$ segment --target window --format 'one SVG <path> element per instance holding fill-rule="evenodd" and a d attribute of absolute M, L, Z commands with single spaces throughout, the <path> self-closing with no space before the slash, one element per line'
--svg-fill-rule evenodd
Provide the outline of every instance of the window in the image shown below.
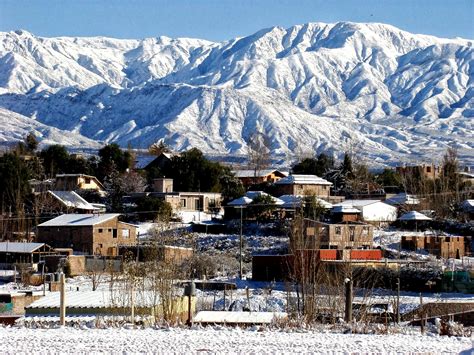
<path fill-rule="evenodd" d="M 99 228 L 98 231 L 98 233 L 103 233 L 103 229 L 101 228 Z"/>
<path fill-rule="evenodd" d="M 355 228 L 354 226 L 350 226 L 349 229 L 350 240 L 351 242 L 355 241 Z"/>
<path fill-rule="evenodd" d="M 195 210 L 199 211 L 202 210 L 201 202 L 200 199 L 195 199 L 194 202 Z"/>
<path fill-rule="evenodd" d="M 180 205 L 182 208 L 186 208 L 186 199 L 182 198 L 184 199 L 180 199 Z"/>
<path fill-rule="evenodd" d="M 335 227 L 335 234 L 337 235 L 341 235 L 341 227 Z"/>
<path fill-rule="evenodd" d="M 109 228 L 108 231 L 109 233 L 112 232 L 112 229 Z"/>
<path fill-rule="evenodd" d="M 117 229 L 113 229 L 113 235 L 112 233 L 113 238 L 117 238 Z"/>
<path fill-rule="evenodd" d="M 426 169 L 427 173 L 431 173 L 431 167 L 426 167 Z"/>
<path fill-rule="evenodd" d="M 122 229 L 122 238 L 124 238 L 128 239 L 130 236 L 130 231 L 127 229 Z"/>
<path fill-rule="evenodd" d="M 86 184 L 90 184 L 91 182 L 91 178 L 85 178 L 85 182 Z"/>

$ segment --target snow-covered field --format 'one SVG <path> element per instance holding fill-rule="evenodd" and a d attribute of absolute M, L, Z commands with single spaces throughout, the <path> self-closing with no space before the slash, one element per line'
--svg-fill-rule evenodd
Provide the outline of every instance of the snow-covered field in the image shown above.
<path fill-rule="evenodd" d="M 284 331 L 258 331 L 257 327 L 246 330 L 235 328 L 208 327 L 192 329 L 175 328 L 163 329 L 80 329 L 70 328 L 48 329 L 0 328 L 1 353 L 9 354 L 32 353 L 51 353 L 62 352 L 85 353 L 110 352 L 117 353 L 129 352 L 138 353 L 195 353 L 199 352 L 214 353 L 365 353 L 455 353 L 472 354 L 473 339 L 453 337 L 423 336 L 419 334 L 403 335 L 399 334 L 381 335 L 338 334 L 299 330 L 294 332 Z"/>

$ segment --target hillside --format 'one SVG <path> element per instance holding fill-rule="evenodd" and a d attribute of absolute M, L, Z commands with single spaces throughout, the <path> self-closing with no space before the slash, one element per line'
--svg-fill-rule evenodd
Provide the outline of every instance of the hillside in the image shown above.
<path fill-rule="evenodd" d="M 415 160 L 436 161 L 448 145 L 456 147 L 465 162 L 474 163 L 474 40 L 446 39 L 412 34 L 384 24 L 362 24 L 342 22 L 334 24 L 313 23 L 285 28 L 276 27 L 262 30 L 250 36 L 217 43 L 194 39 L 161 37 L 138 40 L 123 40 L 99 37 L 91 38 L 41 38 L 24 31 L 0 33 L 0 107 L 34 119 L 34 123 L 67 131 L 94 141 L 112 142 L 144 148 L 160 139 L 175 149 L 199 148 L 208 153 L 245 155 L 248 140 L 256 132 L 268 137 L 275 156 L 291 157 L 300 152 L 352 150 L 375 163 Z M 17 140 L 25 128 L 2 124 L 0 135 L 5 140 Z M 56 142 L 63 142 L 62 137 L 55 137 Z"/>

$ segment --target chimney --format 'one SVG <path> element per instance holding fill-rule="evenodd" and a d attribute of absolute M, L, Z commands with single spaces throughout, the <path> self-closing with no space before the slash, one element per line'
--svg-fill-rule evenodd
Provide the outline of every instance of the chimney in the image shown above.
<path fill-rule="evenodd" d="M 165 193 L 169 193 L 173 192 L 173 179 L 165 178 L 158 178 L 153 180 L 153 190 L 154 192 Z"/>

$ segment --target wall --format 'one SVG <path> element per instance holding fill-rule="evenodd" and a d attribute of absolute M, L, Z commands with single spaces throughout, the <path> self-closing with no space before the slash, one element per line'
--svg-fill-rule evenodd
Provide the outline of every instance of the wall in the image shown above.
<path fill-rule="evenodd" d="M 58 248 L 73 248 L 74 251 L 83 252 L 88 254 L 109 255 L 113 256 L 118 255 L 117 244 L 136 244 L 136 227 L 119 221 L 115 218 L 93 226 L 80 226 L 42 227 L 38 227 L 38 235 L 37 240 Z M 123 236 L 123 231 L 128 231 L 129 237 Z M 114 230 L 116 230 L 116 238 L 114 238 Z"/>
<path fill-rule="evenodd" d="M 373 241 L 373 226 L 366 224 L 328 224 L 309 220 L 305 220 L 305 225 L 304 234 L 306 242 L 303 248 L 312 249 L 334 249 L 357 248 L 371 248 Z"/>
<path fill-rule="evenodd" d="M 118 255 L 118 245 L 136 245 L 136 227 L 119 221 L 115 218 L 93 226 L 93 250 L 90 254 L 99 255 L 103 255 L 114 256 Z M 125 233 L 129 233 L 127 238 Z"/>
<path fill-rule="evenodd" d="M 326 185 L 301 184 L 300 184 L 276 184 L 276 196 L 289 195 L 313 195 L 325 199 L 329 199 L 330 193 L 330 186 Z"/>
<path fill-rule="evenodd" d="M 43 227 L 39 226 L 38 229 L 37 241 L 45 243 L 55 248 L 71 248 L 75 251 L 87 253 L 93 253 L 93 230 L 92 226 L 81 226 L 73 227 L 69 226 L 51 227 Z"/>

